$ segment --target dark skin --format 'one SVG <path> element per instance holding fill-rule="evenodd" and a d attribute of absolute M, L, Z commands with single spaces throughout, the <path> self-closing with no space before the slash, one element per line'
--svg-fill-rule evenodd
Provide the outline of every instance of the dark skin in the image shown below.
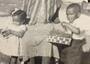
<path fill-rule="evenodd" d="M 65 27 L 66 27 L 74 33 L 76 34 L 80 34 L 80 32 L 79 28 L 77 28 L 69 24 L 69 23 L 64 22 L 61 24 Z"/>
<path fill-rule="evenodd" d="M 75 27 L 76 26 L 74 26 L 70 24 L 74 22 L 74 19 L 75 21 L 78 17 L 76 16 L 79 16 L 79 12 L 78 14 L 75 10 L 75 8 L 70 8 L 66 11 L 67 17 L 67 18 L 69 21 L 69 23 L 65 22 L 62 22 L 62 24 L 65 28 L 66 27 L 74 33 L 76 34 L 80 34 L 80 29 Z"/>

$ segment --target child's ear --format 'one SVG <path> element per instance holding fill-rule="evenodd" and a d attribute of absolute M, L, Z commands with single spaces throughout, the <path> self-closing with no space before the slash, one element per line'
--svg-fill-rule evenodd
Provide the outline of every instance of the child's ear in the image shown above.
<path fill-rule="evenodd" d="M 77 16 L 77 18 L 79 18 L 81 14 L 82 13 L 78 13 Z"/>

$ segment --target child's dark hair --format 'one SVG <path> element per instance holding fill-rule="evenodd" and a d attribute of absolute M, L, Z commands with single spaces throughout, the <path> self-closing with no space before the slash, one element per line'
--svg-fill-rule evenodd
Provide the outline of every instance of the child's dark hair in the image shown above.
<path fill-rule="evenodd" d="M 21 10 L 17 10 L 16 12 L 11 15 L 13 16 L 17 16 L 22 20 L 26 20 L 27 15 L 25 11 Z"/>
<path fill-rule="evenodd" d="M 74 3 L 70 4 L 67 8 L 67 9 L 71 8 L 75 8 L 76 13 L 77 12 L 81 12 L 81 6 L 77 3 Z"/>

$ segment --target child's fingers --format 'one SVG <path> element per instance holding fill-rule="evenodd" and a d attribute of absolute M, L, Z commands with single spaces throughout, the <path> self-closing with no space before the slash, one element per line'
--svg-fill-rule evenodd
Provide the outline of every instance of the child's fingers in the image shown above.
<path fill-rule="evenodd" d="M 66 29 L 66 25 L 63 23 L 61 23 L 62 27 L 65 29 Z"/>
<path fill-rule="evenodd" d="M 8 30 L 2 30 L 2 35 L 4 33 L 5 34 L 6 33 L 7 34 L 11 32 Z"/>
<path fill-rule="evenodd" d="M 8 32 L 4 32 L 1 34 L 5 37 L 6 37 L 10 34 Z"/>

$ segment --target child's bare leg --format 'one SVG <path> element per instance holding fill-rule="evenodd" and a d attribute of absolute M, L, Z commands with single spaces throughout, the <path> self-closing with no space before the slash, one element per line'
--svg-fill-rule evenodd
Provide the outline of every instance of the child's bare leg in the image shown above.
<path fill-rule="evenodd" d="M 59 59 L 55 58 L 55 63 L 58 64 L 59 64 Z"/>
<path fill-rule="evenodd" d="M 48 57 L 42 57 L 42 64 L 49 64 L 50 62 L 50 58 Z"/>
<path fill-rule="evenodd" d="M 10 64 L 17 64 L 17 58 L 19 57 L 12 56 L 11 59 Z"/>
<path fill-rule="evenodd" d="M 22 60 L 21 64 L 35 64 L 35 59 L 34 58 L 24 57 L 23 58 L 23 62 Z"/>
<path fill-rule="evenodd" d="M 35 58 L 30 58 L 30 62 L 29 60 L 28 64 L 35 64 Z"/>
<path fill-rule="evenodd" d="M 26 63 L 30 60 L 29 59 L 28 57 L 23 57 L 21 63 L 22 64 L 28 64 Z"/>

